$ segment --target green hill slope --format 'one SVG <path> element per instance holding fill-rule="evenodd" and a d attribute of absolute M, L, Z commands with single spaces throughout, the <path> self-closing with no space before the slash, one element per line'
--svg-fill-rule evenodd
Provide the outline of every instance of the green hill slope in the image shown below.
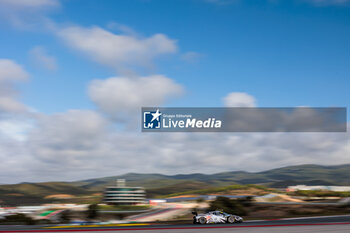
<path fill-rule="evenodd" d="M 131 173 L 120 176 L 107 177 L 87 180 L 76 182 L 73 184 L 86 188 L 99 190 L 107 185 L 114 185 L 117 179 L 126 179 L 128 185 L 142 186 L 146 188 L 159 188 L 170 185 L 174 185 L 180 181 L 192 181 L 201 182 L 211 186 L 223 186 L 235 184 L 259 184 L 272 185 L 275 183 L 290 185 L 301 184 L 315 184 L 319 185 L 324 183 L 326 185 L 350 185 L 350 164 L 334 166 L 306 165 L 291 166 L 254 173 L 241 171 L 227 172 L 212 174 L 202 174 L 198 173 L 192 174 L 183 174 L 170 176 L 159 174 L 143 174 Z"/>
<path fill-rule="evenodd" d="M 146 188 L 149 197 L 153 197 L 161 195 L 167 195 L 175 193 L 190 192 L 194 190 L 204 190 L 233 185 L 259 184 L 271 187 L 284 188 L 290 185 L 304 184 L 311 185 L 350 185 L 350 164 L 334 166 L 306 165 L 284 167 L 255 173 L 242 171 L 225 172 L 213 174 L 203 174 L 199 173 L 191 174 L 166 175 L 154 173 L 150 174 L 127 173 L 123 175 L 84 180 L 73 182 L 56 182 L 34 183 L 26 183 L 10 185 L 0 185 L 0 206 L 3 203 L 30 203 L 34 204 L 46 201 L 43 198 L 48 195 L 61 194 L 67 194 L 77 196 L 88 195 L 94 192 L 102 192 L 106 186 L 115 185 L 116 179 L 126 179 L 128 186 L 141 186 Z"/>

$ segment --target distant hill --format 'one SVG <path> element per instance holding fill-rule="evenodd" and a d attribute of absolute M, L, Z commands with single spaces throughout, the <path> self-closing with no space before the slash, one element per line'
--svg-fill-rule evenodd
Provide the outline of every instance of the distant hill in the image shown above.
<path fill-rule="evenodd" d="M 164 188 L 164 186 L 170 186 L 185 182 L 195 181 L 213 187 L 223 186 L 235 184 L 261 184 L 273 187 L 277 185 L 281 188 L 291 185 L 301 184 L 316 185 L 350 185 L 350 164 L 333 166 L 309 165 L 289 166 L 255 173 L 240 171 L 227 172 L 212 174 L 203 174 L 199 173 L 191 174 L 182 174 L 170 176 L 159 174 L 147 174 L 129 173 L 124 175 L 92 179 L 75 182 L 73 184 L 94 190 L 99 190 L 108 185 L 114 185 L 117 179 L 126 179 L 128 185 L 141 186 L 150 189 Z"/>
<path fill-rule="evenodd" d="M 191 174 L 166 175 L 154 173 L 150 174 L 129 173 L 123 175 L 84 180 L 73 182 L 26 183 L 10 185 L 0 185 L 0 202 L 7 203 L 42 203 L 45 196 L 59 194 L 65 194 L 77 196 L 89 195 L 98 192 L 102 192 L 106 186 L 115 185 L 116 179 L 126 179 L 128 186 L 141 186 L 146 188 L 149 197 L 153 197 L 161 195 L 167 195 L 175 193 L 188 192 L 194 190 L 208 189 L 233 185 L 238 184 L 257 184 L 275 188 L 284 188 L 291 185 L 303 184 L 312 185 L 346 185 L 350 186 L 350 164 L 345 165 L 331 166 L 307 165 L 289 166 L 255 173 L 242 171 L 225 172 L 213 174 L 203 174 L 199 173 Z"/>
<path fill-rule="evenodd" d="M 29 205 L 45 203 L 49 202 L 49 200 L 45 200 L 45 196 L 56 194 L 67 194 L 80 196 L 83 195 L 88 195 L 93 192 L 78 186 L 75 186 L 69 183 L 63 182 L 53 182 L 33 183 L 29 183 L 25 183 L 9 185 L 0 185 L 0 205 Z"/>
<path fill-rule="evenodd" d="M 350 185 L 350 163 L 345 165 L 329 166 L 311 165 L 307 165 L 291 166 L 275 169 L 270 170 L 258 173 L 256 173 L 268 179 L 276 180 L 274 182 L 291 180 L 292 181 L 299 182 L 299 184 L 312 184 L 307 182 L 317 181 L 317 185 L 323 184 L 325 185 L 329 184 L 336 185 Z"/>

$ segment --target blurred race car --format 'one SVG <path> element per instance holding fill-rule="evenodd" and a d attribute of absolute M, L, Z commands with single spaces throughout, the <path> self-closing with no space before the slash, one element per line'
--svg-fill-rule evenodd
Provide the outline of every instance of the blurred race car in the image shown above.
<path fill-rule="evenodd" d="M 243 218 L 239 216 L 231 214 L 226 213 L 222 211 L 211 211 L 204 214 L 199 214 L 196 212 L 192 212 L 193 215 L 194 213 L 193 219 L 193 223 L 195 224 L 199 224 L 218 223 L 241 223 L 243 222 Z"/>

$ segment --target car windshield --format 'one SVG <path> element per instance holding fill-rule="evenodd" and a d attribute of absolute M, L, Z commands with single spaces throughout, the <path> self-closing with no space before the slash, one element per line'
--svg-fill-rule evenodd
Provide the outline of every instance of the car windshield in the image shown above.
<path fill-rule="evenodd" d="M 224 212 L 221 212 L 219 213 L 225 216 L 228 216 L 229 214 Z"/>
<path fill-rule="evenodd" d="M 230 215 L 226 213 L 221 211 L 212 211 L 214 212 L 209 212 L 209 214 L 218 215 L 222 215 L 226 216 Z"/>

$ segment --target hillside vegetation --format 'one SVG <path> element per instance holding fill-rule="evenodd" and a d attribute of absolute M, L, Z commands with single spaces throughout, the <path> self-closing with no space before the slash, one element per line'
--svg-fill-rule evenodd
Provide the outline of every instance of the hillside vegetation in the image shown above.
<path fill-rule="evenodd" d="M 272 191 L 276 193 L 276 190 L 273 190 L 260 185 L 257 185 L 250 184 L 246 185 L 233 185 L 221 187 L 204 189 L 194 190 L 182 192 L 173 193 L 169 195 L 163 196 L 166 197 L 173 197 L 187 195 L 208 195 L 206 194 L 220 195 L 263 195 Z"/>
<path fill-rule="evenodd" d="M 69 201 L 79 201 L 77 202 L 92 201 L 87 197 L 95 193 L 102 193 L 105 187 L 115 185 L 116 179 L 126 179 L 128 186 L 141 186 L 146 188 L 148 197 L 170 196 L 194 194 L 228 193 L 233 194 L 253 193 L 257 194 L 261 193 L 268 192 L 263 186 L 275 188 L 284 188 L 290 185 L 304 184 L 311 185 L 350 185 L 350 164 L 345 165 L 331 166 L 309 165 L 289 166 L 255 173 L 242 171 L 225 172 L 213 174 L 204 174 L 198 173 L 190 174 L 166 175 L 154 173 L 150 174 L 129 173 L 124 175 L 83 180 L 74 182 L 55 182 L 33 183 L 25 183 L 9 185 L 0 185 L 0 205 L 11 205 L 38 204 L 50 201 L 60 201 L 45 199 L 46 196 L 60 194 L 73 195 L 75 199 Z M 252 186 L 249 184 L 260 185 L 258 186 Z"/>

